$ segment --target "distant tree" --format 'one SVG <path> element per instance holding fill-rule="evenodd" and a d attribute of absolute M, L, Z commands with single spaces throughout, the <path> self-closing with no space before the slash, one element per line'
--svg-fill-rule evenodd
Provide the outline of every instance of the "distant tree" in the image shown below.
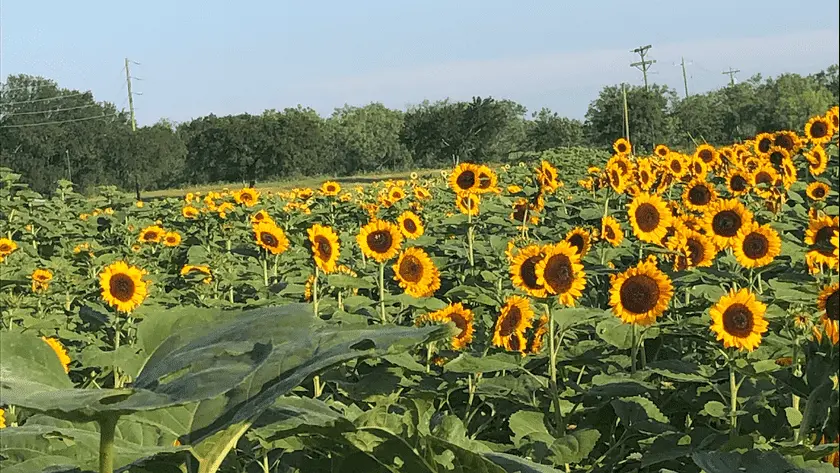
<path fill-rule="evenodd" d="M 817 73 L 813 74 L 812 78 L 816 81 L 816 83 L 830 91 L 833 97 L 833 105 L 840 103 L 840 80 L 838 64 L 833 64 L 826 69 Z"/>
<path fill-rule="evenodd" d="M 554 148 L 581 146 L 584 140 L 582 121 L 562 117 L 546 108 L 542 108 L 540 111 L 532 114 L 533 120 L 527 122 L 525 134 L 528 149 L 534 151 L 542 151 Z"/>
<path fill-rule="evenodd" d="M 411 159 L 407 149 L 400 141 L 400 134 L 403 124 L 403 112 L 389 109 L 380 103 L 372 103 L 362 107 L 345 106 L 335 110 L 329 121 L 333 138 L 336 173 L 347 174 L 377 170 L 384 168 L 394 168 L 407 165 Z"/>

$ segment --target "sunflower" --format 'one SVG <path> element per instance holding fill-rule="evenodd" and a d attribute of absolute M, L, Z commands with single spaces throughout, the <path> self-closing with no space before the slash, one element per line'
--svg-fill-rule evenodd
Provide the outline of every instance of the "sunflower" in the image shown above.
<path fill-rule="evenodd" d="M 668 247 L 678 253 L 674 261 L 674 271 L 681 271 L 690 268 L 711 266 L 717 254 L 717 250 L 711 240 L 703 234 L 689 228 L 677 231 L 675 237 L 668 241 Z"/>
<path fill-rule="evenodd" d="M 579 257 L 582 258 L 586 255 L 590 248 L 591 237 L 590 232 L 580 227 L 576 227 L 566 234 L 565 241 L 571 245 Z"/>
<path fill-rule="evenodd" d="M 581 297 L 586 282 L 582 264 L 575 248 L 567 242 L 563 241 L 558 243 L 544 246 L 542 250 L 544 257 L 535 267 L 535 273 L 537 277 L 537 284 L 544 287 L 548 293 L 559 296 L 560 302 L 567 306 L 574 306 L 577 299 Z"/>
<path fill-rule="evenodd" d="M 256 189 L 250 188 L 244 188 L 240 190 L 233 193 L 235 201 L 239 204 L 247 207 L 251 207 L 257 204 L 260 193 Z"/>
<path fill-rule="evenodd" d="M 479 211 L 480 199 L 477 194 L 468 193 L 459 195 L 456 198 L 456 206 L 461 213 L 472 216 L 478 215 Z"/>
<path fill-rule="evenodd" d="M 361 227 L 360 232 L 357 236 L 357 242 L 365 255 L 381 263 L 393 258 L 398 252 L 402 243 L 402 235 L 396 226 L 388 222 L 376 219 Z"/>
<path fill-rule="evenodd" d="M 709 310 L 712 321 L 711 329 L 717 336 L 717 341 L 722 341 L 725 348 L 735 348 L 752 352 L 761 342 L 763 333 L 767 331 L 768 323 L 764 317 L 766 305 L 761 302 L 748 289 L 741 289 L 736 292 L 733 288 L 728 294 L 722 296 L 718 302 Z"/>
<path fill-rule="evenodd" d="M 334 181 L 326 181 L 322 183 L 320 189 L 322 194 L 326 196 L 335 196 L 339 194 L 341 190 L 340 184 Z"/>
<path fill-rule="evenodd" d="M 41 336 L 41 338 L 53 351 L 56 355 L 65 373 L 69 373 L 69 365 L 71 360 L 66 349 L 58 339 L 50 337 L 50 338 Z"/>
<path fill-rule="evenodd" d="M 265 249 L 272 254 L 276 255 L 281 254 L 287 250 L 289 246 L 289 242 L 283 230 L 272 222 L 260 222 L 252 226 L 255 237 L 256 243 L 261 247 Z"/>
<path fill-rule="evenodd" d="M 703 180 L 695 179 L 686 186 L 682 195 L 683 205 L 688 209 L 701 212 L 717 199 L 717 193 L 711 184 Z"/>
<path fill-rule="evenodd" d="M 657 176 L 652 161 L 648 159 L 640 159 L 636 167 L 637 182 L 640 188 L 645 191 L 649 191 L 656 180 Z"/>
<path fill-rule="evenodd" d="M 640 240 L 653 243 L 659 243 L 665 235 L 668 227 L 671 224 L 672 216 L 671 212 L 664 200 L 657 195 L 653 195 L 646 193 L 641 193 L 628 205 L 628 214 L 634 233 Z"/>
<path fill-rule="evenodd" d="M 728 175 L 726 180 L 727 182 L 727 188 L 732 195 L 737 197 L 747 194 L 753 185 L 753 175 L 747 172 L 740 170 L 732 170 Z"/>
<path fill-rule="evenodd" d="M 414 189 L 414 193 L 415 199 L 420 200 L 420 201 L 427 200 L 431 198 L 431 193 L 424 187 L 415 187 Z"/>
<path fill-rule="evenodd" d="M 827 116 L 814 116 L 807 122 L 804 129 L 805 135 L 813 144 L 824 144 L 831 140 L 833 127 Z"/>
<path fill-rule="evenodd" d="M 145 228 L 141 231 L 139 236 L 138 241 L 145 243 L 157 243 L 161 241 L 166 232 L 164 229 L 157 225 L 153 225 Z"/>
<path fill-rule="evenodd" d="M 406 239 L 416 239 L 423 235 L 424 231 L 424 227 L 419 216 L 410 211 L 406 211 L 397 217 L 397 221 L 400 231 Z"/>
<path fill-rule="evenodd" d="M 810 248 L 807 254 L 807 258 L 815 265 L 826 265 L 832 268 L 837 266 L 838 260 L 834 253 L 834 249 L 831 243 L 834 233 L 838 228 L 838 217 L 820 216 L 814 216 L 809 221 L 809 225 L 805 235 L 804 241 Z"/>
<path fill-rule="evenodd" d="M 772 146 L 768 154 L 767 160 L 777 168 L 780 168 L 784 160 L 790 158 L 790 152 L 784 148 L 779 146 Z"/>
<path fill-rule="evenodd" d="M 617 155 L 626 155 L 632 153 L 632 146 L 630 142 L 626 139 L 622 137 L 616 140 L 613 144 L 613 149 Z"/>
<path fill-rule="evenodd" d="M 510 219 L 520 224 L 523 224 L 528 215 L 529 209 L 529 203 L 527 199 L 523 198 L 519 198 L 513 202 L 513 210 L 510 215 Z"/>
<path fill-rule="evenodd" d="M 129 266 L 125 261 L 118 261 L 106 267 L 99 275 L 99 282 L 103 299 L 110 305 L 119 311 L 128 313 L 132 311 L 142 303 L 147 294 L 147 282 L 142 279 L 146 271 L 134 266 Z"/>
<path fill-rule="evenodd" d="M 682 155 L 678 153 L 672 152 L 667 155 L 667 156 L 664 162 L 665 167 L 671 175 L 678 179 L 682 178 L 688 171 L 685 161 Z"/>
<path fill-rule="evenodd" d="M 459 194 L 464 193 L 473 192 L 477 190 L 480 184 L 478 175 L 480 169 L 477 165 L 469 163 L 460 163 L 453 171 L 449 178 L 449 184 L 452 190 Z"/>
<path fill-rule="evenodd" d="M 527 347 L 522 342 L 526 330 L 532 327 L 534 317 L 534 313 L 527 298 L 515 295 L 508 298 L 505 302 L 496 321 L 493 334 L 492 343 L 494 346 L 501 347 L 509 351 L 517 351 L 524 352 Z"/>
<path fill-rule="evenodd" d="M 794 154 L 798 152 L 802 145 L 801 141 L 795 132 L 787 130 L 775 132 L 774 136 L 773 145 L 781 147 Z"/>
<path fill-rule="evenodd" d="M 538 278 L 536 274 L 536 266 L 544 257 L 542 249 L 536 245 L 529 245 L 518 251 L 511 261 L 510 268 L 511 280 L 513 285 L 517 287 L 533 297 L 541 298 L 546 297 L 547 292 L 544 286 L 538 282 Z"/>
<path fill-rule="evenodd" d="M 754 146 L 754 150 L 757 155 L 762 156 L 766 155 L 769 151 L 771 146 L 773 146 L 774 142 L 774 138 L 773 134 L 767 133 L 760 133 L 755 137 Z"/>
<path fill-rule="evenodd" d="M 758 196 L 765 199 L 770 197 L 772 194 L 772 188 L 774 188 L 781 179 L 777 171 L 772 165 L 767 164 L 759 167 L 754 174 L 754 181 L 755 185 L 753 189 Z"/>
<path fill-rule="evenodd" d="M 608 165 L 606 173 L 607 177 L 607 181 L 609 185 L 616 193 L 620 194 L 624 192 L 628 184 L 628 183 L 624 176 L 626 176 L 621 171 L 619 166 L 615 165 Z"/>
<path fill-rule="evenodd" d="M 606 216 L 602 218 L 601 227 L 601 234 L 603 239 L 615 247 L 619 246 L 623 240 L 624 236 L 620 225 L 616 219 L 610 216 Z"/>
<path fill-rule="evenodd" d="M 739 231 L 753 220 L 753 215 L 738 199 L 719 199 L 710 205 L 705 214 L 703 222 L 705 234 L 712 238 L 717 247 L 721 249 L 729 247 L 735 240 Z"/>
<path fill-rule="evenodd" d="M 611 275 L 610 303 L 613 313 L 625 323 L 644 325 L 651 325 L 666 310 L 673 294 L 672 284 L 669 278 L 657 268 L 653 261 L 646 260 L 618 275 Z"/>
<path fill-rule="evenodd" d="M 667 145 L 661 144 L 659 144 L 655 146 L 654 150 L 654 154 L 661 158 L 666 158 L 671 152 Z"/>
<path fill-rule="evenodd" d="M 261 210 L 251 216 L 250 220 L 252 224 L 263 222 L 270 223 L 274 223 L 274 221 L 267 211 Z"/>
<path fill-rule="evenodd" d="M 182 208 L 182 216 L 187 219 L 193 219 L 197 218 L 199 214 L 199 210 L 191 205 L 187 205 Z"/>
<path fill-rule="evenodd" d="M 10 239 L 6 238 L 0 238 L 0 257 L 7 257 L 18 248 L 16 243 Z"/>
<path fill-rule="evenodd" d="M 191 273 L 199 273 L 203 274 L 207 276 L 202 280 L 204 284 L 209 284 L 212 280 L 212 276 L 211 271 L 209 266 L 205 265 L 191 265 L 187 264 L 182 267 L 179 274 L 183 277 L 187 276 Z"/>
<path fill-rule="evenodd" d="M 822 182 L 811 182 L 806 189 L 806 195 L 812 200 L 817 201 L 821 201 L 825 199 L 828 195 L 830 191 L 830 187 L 826 184 Z"/>
<path fill-rule="evenodd" d="M 170 232 L 166 232 L 163 237 L 162 240 L 165 246 L 174 247 L 180 245 L 182 239 L 181 235 L 177 232 L 172 231 Z"/>
<path fill-rule="evenodd" d="M 485 165 L 481 165 L 478 169 L 478 187 L 477 192 L 482 193 L 493 192 L 496 188 L 498 181 L 497 174 L 492 169 Z"/>
<path fill-rule="evenodd" d="M 540 167 L 536 169 L 536 177 L 542 192 L 549 193 L 553 192 L 562 185 L 558 179 L 558 174 L 556 169 L 552 164 L 545 160 L 540 163 Z"/>
<path fill-rule="evenodd" d="M 756 268 L 765 266 L 781 253 L 781 241 L 779 236 L 776 231 L 767 225 L 759 225 L 754 222 L 743 226 L 738 233 L 732 246 L 734 255 L 739 263 L 746 268 Z"/>
<path fill-rule="evenodd" d="M 400 201 L 406 197 L 406 194 L 403 188 L 399 186 L 392 186 L 388 191 L 388 197 L 389 201 L 393 204 Z"/>
<path fill-rule="evenodd" d="M 474 330 L 474 316 L 471 310 L 466 308 L 460 303 L 454 303 L 441 310 L 419 316 L 415 321 L 415 325 L 419 326 L 431 323 L 442 323 L 453 322 L 460 332 L 451 339 L 452 350 L 461 350 L 472 342 Z"/>
<path fill-rule="evenodd" d="M 706 144 L 700 144 L 696 149 L 694 154 L 694 158 L 703 162 L 707 167 L 711 168 L 715 167 L 719 164 L 720 160 L 719 154 L 717 150 L 713 146 Z"/>
<path fill-rule="evenodd" d="M 837 344 L 840 339 L 840 284 L 834 283 L 823 287 L 818 298 L 818 310 L 823 313 L 820 318 L 823 328 L 827 336 L 831 339 L 832 343 Z"/>
<path fill-rule="evenodd" d="M 805 156 L 809 163 L 809 171 L 814 176 L 819 176 L 826 170 L 828 163 L 828 157 L 825 150 L 821 145 L 817 145 L 805 154 Z"/>
<path fill-rule="evenodd" d="M 35 269 L 31 275 L 32 285 L 32 292 L 42 292 L 47 290 L 50 282 L 53 278 L 53 273 L 46 269 Z"/>
<path fill-rule="evenodd" d="M 329 274 L 335 271 L 340 249 L 338 236 L 332 228 L 317 224 L 313 224 L 307 231 L 308 236 L 315 263 L 325 274 Z"/>
<path fill-rule="evenodd" d="M 708 167 L 705 162 L 700 159 L 695 158 L 691 158 L 688 164 L 690 174 L 694 179 L 699 180 L 705 180 L 708 173 Z"/>
<path fill-rule="evenodd" d="M 393 269 L 395 274 L 394 278 L 405 291 L 408 294 L 415 297 L 428 297 L 433 295 L 436 290 L 440 288 L 440 274 L 428 254 L 421 248 L 412 247 L 408 248 L 401 252 L 397 261 L 393 266 Z"/>

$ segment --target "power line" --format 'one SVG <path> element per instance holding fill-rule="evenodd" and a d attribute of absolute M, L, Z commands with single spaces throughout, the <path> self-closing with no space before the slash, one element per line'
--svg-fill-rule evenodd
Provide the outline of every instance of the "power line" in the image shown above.
<path fill-rule="evenodd" d="M 0 103 L 0 106 L 6 106 L 22 104 L 35 103 L 66 98 L 78 96 L 85 95 L 89 94 L 91 92 L 80 92 L 71 94 L 60 95 L 38 99 L 23 101 L 12 102 L 4 103 Z"/>
<path fill-rule="evenodd" d="M 2 116 L 6 118 L 13 116 L 28 115 L 42 114 L 55 113 L 67 111 L 87 108 L 100 105 L 97 103 L 93 103 L 84 105 L 72 107 L 47 110 L 30 111 L 22 112 L 11 112 Z"/>
<path fill-rule="evenodd" d="M 644 85 L 646 90 L 648 89 L 648 81 L 647 76 L 648 70 L 648 66 L 656 63 L 656 60 L 645 60 L 645 56 L 647 52 L 652 46 L 650 45 L 646 45 L 637 48 L 631 51 L 640 55 L 640 62 L 631 63 L 630 67 L 635 67 L 639 69 L 643 72 L 644 81 Z"/>
<path fill-rule="evenodd" d="M 49 125 L 56 125 L 61 124 L 78 122 L 97 119 L 106 118 L 111 115 L 106 114 L 102 114 L 104 115 L 97 116 L 74 119 L 63 120 L 46 122 L 40 122 L 23 124 L 9 125 L 0 125 L 0 128 L 17 128 L 38 126 Z M 114 114 L 113 116 L 114 120 L 120 114 Z"/>
<path fill-rule="evenodd" d="M 730 66 L 730 69 L 722 72 L 723 75 L 727 75 L 727 73 L 730 77 L 730 86 L 734 86 L 735 84 L 735 79 L 734 75 L 739 72 L 741 71 L 739 70 L 733 70 Z"/>

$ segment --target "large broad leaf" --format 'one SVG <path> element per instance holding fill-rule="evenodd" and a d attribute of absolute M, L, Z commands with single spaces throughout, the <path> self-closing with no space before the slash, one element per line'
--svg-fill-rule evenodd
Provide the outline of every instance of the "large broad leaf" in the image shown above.
<path fill-rule="evenodd" d="M 742 454 L 734 452 L 697 452 L 691 455 L 694 462 L 707 473 L 730 473 L 734 472 L 751 473 L 811 473 L 815 471 L 838 471 L 832 466 L 825 463 L 826 469 L 814 469 L 820 465 L 809 465 L 807 469 L 796 467 L 777 452 L 767 451 L 750 450 Z"/>
<path fill-rule="evenodd" d="M 517 456 L 503 453 L 485 453 L 484 457 L 488 459 L 503 469 L 508 473 L 560 473 L 560 471 L 552 467 L 535 463 Z"/>

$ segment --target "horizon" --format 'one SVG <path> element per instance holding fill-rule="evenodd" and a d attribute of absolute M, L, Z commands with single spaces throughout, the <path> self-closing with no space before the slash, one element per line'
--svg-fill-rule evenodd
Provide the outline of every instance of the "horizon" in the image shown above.
<path fill-rule="evenodd" d="M 522 9 L 500 1 L 464 1 L 453 7 L 442 2 L 395 5 L 380 1 L 368 2 L 366 10 L 332 2 L 324 14 L 311 5 L 286 6 L 257 1 L 264 9 L 233 7 L 218 0 L 206 2 L 184 1 L 173 6 L 154 0 L 132 11 L 100 0 L 88 3 L 89 9 L 56 2 L 37 5 L 5 1 L 0 6 L 0 78 L 23 73 L 55 80 L 61 88 L 92 91 L 95 99 L 126 109 L 124 56 L 140 65 L 131 65 L 137 125 L 150 125 L 164 119 L 180 123 L 206 115 L 260 114 L 265 110 L 305 106 L 325 117 L 344 105 L 363 106 L 374 101 L 397 110 L 429 100 L 467 100 L 475 96 L 514 100 L 534 112 L 544 107 L 569 118 L 582 119 L 589 104 L 603 87 L 622 83 L 642 85 L 642 72 L 629 65 L 640 58 L 631 50 L 651 43 L 647 59 L 653 59 L 648 82 L 665 85 L 684 96 L 680 61 L 684 56 L 690 94 L 717 89 L 729 83 L 728 68 L 736 68 L 739 81 L 753 76 L 774 77 L 782 73 L 813 74 L 839 61 L 840 3 L 825 1 L 824 15 L 778 15 L 785 3 L 750 0 L 733 5 L 719 0 L 708 1 L 702 11 L 691 11 L 692 22 L 671 21 L 683 8 L 657 0 L 629 6 L 618 2 L 563 7 L 548 1 L 533 1 L 542 8 Z M 694 25 L 704 36 L 684 34 Z M 598 30 L 585 20 L 597 17 Z"/>

